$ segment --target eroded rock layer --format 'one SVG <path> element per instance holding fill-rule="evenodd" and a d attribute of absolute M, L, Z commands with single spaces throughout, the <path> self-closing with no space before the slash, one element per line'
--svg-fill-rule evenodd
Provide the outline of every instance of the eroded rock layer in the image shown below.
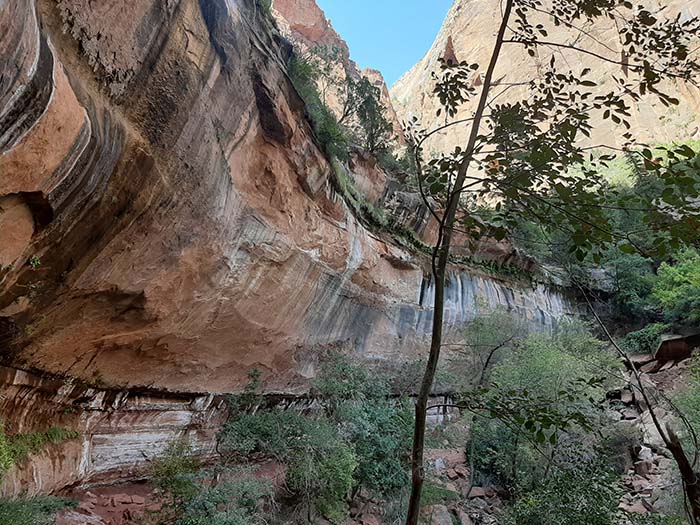
<path fill-rule="evenodd" d="M 201 394 L 175 395 L 146 392 L 107 390 L 58 379 L 46 379 L 14 369 L 0 367 L 0 417 L 7 422 L 5 431 L 16 433 L 42 432 L 50 427 L 66 429 L 79 433 L 78 437 L 47 445 L 40 453 L 33 454 L 28 461 L 20 462 L 5 475 L 0 490 L 2 496 L 31 495 L 54 492 L 76 483 L 102 483 L 142 474 L 147 462 L 161 455 L 169 443 L 185 437 L 195 453 L 205 458 L 215 453 L 215 438 L 225 415 L 225 402 L 219 397 Z"/>
<path fill-rule="evenodd" d="M 4 361 L 94 383 L 184 391 L 226 392 L 242 388 L 249 368 L 261 368 L 270 389 L 293 391 L 305 386 L 320 348 L 340 345 L 380 360 L 417 351 L 430 317 L 426 278 L 415 256 L 370 234 L 350 212 L 329 184 L 330 164 L 316 145 L 299 99 L 283 72 L 285 50 L 272 23 L 251 2 L 138 0 L 127 5 L 76 0 L 8 0 L 0 7 L 2 74 L 0 78 L 0 225 L 0 336 Z M 538 323 L 548 323 L 572 307 L 553 290 L 499 282 L 465 273 L 454 276 L 454 290 L 472 290 L 454 297 L 454 323 L 463 320 L 482 296 L 492 303 L 510 304 Z"/>

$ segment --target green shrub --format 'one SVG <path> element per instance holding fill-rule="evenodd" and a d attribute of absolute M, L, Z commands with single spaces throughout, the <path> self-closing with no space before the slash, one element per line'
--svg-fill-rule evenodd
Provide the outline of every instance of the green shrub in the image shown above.
<path fill-rule="evenodd" d="M 0 481 L 9 469 L 13 466 L 14 462 L 14 458 L 7 439 L 2 427 L 0 425 Z"/>
<path fill-rule="evenodd" d="M 271 17 L 272 9 L 272 0 L 257 0 L 257 4 L 261 10 L 262 13 L 266 16 Z"/>
<path fill-rule="evenodd" d="M 604 390 L 597 379 L 608 360 L 614 367 L 619 365 L 583 327 L 573 324 L 564 324 L 554 335 L 531 334 L 520 343 L 518 347 L 493 368 L 490 387 L 482 394 L 477 391 L 466 393 L 464 399 L 480 409 L 472 425 L 472 434 L 469 446 L 470 458 L 476 468 L 475 474 L 480 481 L 493 481 L 517 493 L 534 489 L 545 479 L 546 475 L 581 461 L 588 451 L 595 449 L 598 439 L 591 430 L 601 426 L 600 416 L 592 403 L 603 398 Z"/>
<path fill-rule="evenodd" d="M 264 507 L 265 502 L 271 500 L 274 494 L 271 482 L 252 478 L 250 474 L 243 472 L 224 472 L 225 477 L 238 476 L 244 476 L 234 481 L 226 481 L 213 485 L 197 484 L 198 492 L 185 502 L 177 520 L 177 525 L 249 525 L 266 524 L 267 511 Z M 205 478 L 210 473 L 204 473 Z"/>
<path fill-rule="evenodd" d="M 413 422 L 412 408 L 409 403 L 391 397 L 388 383 L 384 378 L 376 376 L 359 364 L 352 362 L 348 356 L 332 352 L 321 362 L 318 377 L 313 383 L 314 396 L 321 401 L 323 409 L 321 414 L 303 415 L 290 410 L 274 409 L 234 414 L 220 435 L 219 450 L 229 457 L 240 459 L 259 454 L 275 458 L 288 467 L 286 478 L 287 485 L 308 507 L 328 517 L 340 518 L 348 509 L 348 499 L 362 486 L 380 497 L 397 493 L 408 484 L 407 466 Z"/>
<path fill-rule="evenodd" d="M 326 153 L 332 158 L 346 159 L 348 155 L 348 139 L 345 131 L 329 108 L 323 104 L 316 85 L 316 80 L 319 74 L 319 68 L 310 61 L 297 55 L 293 55 L 288 65 L 288 74 L 295 88 L 304 102 L 316 136 Z"/>
<path fill-rule="evenodd" d="M 161 456 L 153 460 L 150 467 L 152 481 L 157 488 L 171 496 L 176 504 L 181 504 L 194 498 L 199 490 L 194 478 L 200 467 L 200 462 L 194 455 L 191 445 L 187 439 L 183 438 L 172 442 Z"/>
<path fill-rule="evenodd" d="M 359 122 L 358 133 L 361 137 L 364 149 L 379 156 L 386 155 L 389 149 L 389 143 L 393 129 L 392 125 L 385 116 L 385 109 L 380 101 L 381 91 L 363 76 L 358 82 L 351 81 L 351 87 L 358 102 L 356 110 L 356 115 Z"/>
<path fill-rule="evenodd" d="M 339 520 L 345 517 L 349 511 L 347 503 L 353 486 L 353 474 L 357 466 L 357 461 L 351 448 L 341 441 L 328 428 L 318 427 L 314 433 L 309 433 L 304 441 L 299 444 L 300 453 L 295 454 L 288 465 L 286 480 L 288 488 L 306 502 L 309 508 L 313 507 L 322 515 L 332 520 Z"/>
<path fill-rule="evenodd" d="M 519 347 L 518 351 L 511 354 L 495 367 L 492 373 L 491 380 L 502 388 L 527 389 L 531 392 L 543 395 L 550 395 L 556 401 L 561 387 L 580 378 L 591 378 L 594 374 L 593 365 L 573 354 L 572 349 L 563 347 L 555 337 L 544 334 L 536 333 L 528 336 Z"/>
<path fill-rule="evenodd" d="M 659 344 L 661 335 L 669 329 L 669 325 L 661 323 L 653 323 L 646 326 L 642 329 L 628 334 L 620 340 L 619 344 L 622 349 L 629 353 L 636 354 L 649 354 L 655 352 Z"/>
<path fill-rule="evenodd" d="M 695 358 L 684 377 L 682 385 L 672 396 L 673 403 L 684 416 L 690 429 L 685 426 L 679 426 L 680 436 L 687 450 L 694 450 L 695 444 L 691 434 L 700 435 L 700 362 Z"/>
<path fill-rule="evenodd" d="M 487 380 L 493 367 L 499 363 L 504 355 L 512 353 L 517 345 L 526 335 L 525 324 L 503 308 L 497 308 L 492 310 L 487 309 L 476 317 L 466 323 L 463 329 L 464 341 L 464 347 L 448 354 L 450 376 L 448 380 L 450 389 L 458 391 L 474 387 Z"/>
<path fill-rule="evenodd" d="M 55 519 L 54 515 L 61 509 L 74 504 L 72 501 L 60 498 L 44 496 L 25 499 L 0 499 L 0 525 L 52 525 Z"/>
<path fill-rule="evenodd" d="M 80 434 L 76 431 L 69 430 L 59 427 L 53 427 L 44 432 L 38 432 L 18 434 L 7 437 L 7 442 L 12 459 L 14 463 L 25 461 L 29 455 L 40 452 L 49 444 L 57 444 L 67 440 L 77 438 Z"/>
<path fill-rule="evenodd" d="M 80 434 L 75 431 L 69 430 L 59 427 L 53 427 L 44 432 L 37 432 L 9 435 L 6 434 L 2 425 L 0 425 L 0 481 L 4 475 L 13 465 L 26 461 L 31 454 L 35 454 L 40 452 L 49 444 L 57 444 L 67 440 L 77 438 Z"/>
<path fill-rule="evenodd" d="M 517 500 L 507 513 L 505 523 L 509 525 L 621 525 L 625 522 L 618 509 L 620 498 L 623 492 L 616 475 L 601 464 L 592 464 L 559 473 L 540 487 Z"/>
<path fill-rule="evenodd" d="M 691 323 L 697 324 L 700 320 L 700 255 L 696 250 L 688 249 L 683 251 L 675 257 L 675 264 L 662 263 L 657 272 L 657 279 L 653 289 L 653 297 L 663 309 L 668 320 L 684 324 Z"/>
<path fill-rule="evenodd" d="M 360 364 L 352 361 L 348 356 L 332 351 L 322 363 L 318 377 L 314 382 L 314 391 L 322 399 L 327 412 L 337 424 L 345 441 L 352 446 L 358 463 L 354 478 L 356 487 L 364 487 L 377 496 L 386 496 L 395 494 L 408 484 L 407 466 L 413 429 L 413 409 L 408 401 L 391 397 L 388 381 L 383 377 L 373 374 Z"/>
<path fill-rule="evenodd" d="M 409 459 L 413 425 L 413 412 L 411 403 L 388 399 L 370 399 L 361 403 L 347 403 L 341 407 L 339 416 L 341 432 L 352 446 L 356 456 L 358 464 L 354 477 L 356 485 L 364 487 L 375 495 L 384 497 L 396 494 L 409 483 L 409 479 L 407 466 Z"/>
<path fill-rule="evenodd" d="M 261 373 L 259 369 L 253 367 L 248 374 L 248 382 L 241 394 L 233 394 L 228 396 L 227 401 L 229 412 L 229 417 L 233 417 L 241 413 L 252 410 L 263 402 L 263 397 L 259 392 L 262 386 Z"/>
<path fill-rule="evenodd" d="M 626 322 L 635 321 L 646 321 L 652 316 L 654 307 L 651 295 L 656 277 L 653 270 L 653 261 L 636 254 L 626 254 L 618 252 L 607 264 L 612 270 L 614 282 L 614 288 L 611 300 L 615 315 Z"/>
<path fill-rule="evenodd" d="M 169 504 L 157 516 L 157 523 L 170 523 L 178 525 L 253 525 L 266 523 L 264 503 L 274 497 L 270 482 L 253 478 L 248 472 L 241 470 L 234 471 L 224 468 L 214 472 L 201 469 L 201 463 L 194 455 L 191 445 L 187 439 L 183 438 L 172 442 L 161 456 L 152 461 L 150 472 L 152 482 L 166 497 L 170 498 Z"/>
<path fill-rule="evenodd" d="M 337 517 L 347 509 L 347 502 L 352 486 L 352 477 L 357 464 L 353 451 L 341 438 L 335 426 L 324 417 L 308 417 L 288 410 L 275 409 L 258 411 L 254 414 L 243 414 L 227 423 L 220 437 L 220 451 L 240 458 L 257 452 L 275 458 L 287 466 L 286 482 L 289 489 L 296 494 L 308 507 L 328 516 Z"/>
<path fill-rule="evenodd" d="M 438 504 L 443 504 L 461 499 L 460 498 L 459 494 L 451 490 L 430 482 L 426 482 L 424 485 L 423 491 L 421 495 L 421 507 L 427 507 Z"/>
<path fill-rule="evenodd" d="M 499 420 L 480 417 L 475 419 L 472 427 L 469 451 L 470 459 L 475 469 L 475 479 L 478 484 L 489 485 L 499 485 L 511 489 L 534 486 L 539 479 L 544 470 L 542 459 L 531 444 L 522 436 Z"/>

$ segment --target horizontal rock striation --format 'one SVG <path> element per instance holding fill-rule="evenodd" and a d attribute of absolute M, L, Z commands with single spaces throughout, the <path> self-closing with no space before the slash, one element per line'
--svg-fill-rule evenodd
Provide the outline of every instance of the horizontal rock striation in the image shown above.
<path fill-rule="evenodd" d="M 148 392 L 105 390 L 69 381 L 44 378 L 11 368 L 0 367 L 0 418 L 7 422 L 6 431 L 13 433 L 44 431 L 51 427 L 60 427 L 80 432 L 80 437 L 45 446 L 44 450 L 12 468 L 4 477 L 0 492 L 3 497 L 55 492 L 76 483 L 101 483 L 140 475 L 149 461 L 162 454 L 169 444 L 185 437 L 196 453 L 205 458 L 215 453 L 216 434 L 225 418 L 225 404 L 222 398 L 211 395 L 179 395 Z"/>

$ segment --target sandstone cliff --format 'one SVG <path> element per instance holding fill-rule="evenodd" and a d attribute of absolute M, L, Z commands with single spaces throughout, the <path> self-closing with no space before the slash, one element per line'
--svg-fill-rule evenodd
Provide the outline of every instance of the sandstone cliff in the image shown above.
<path fill-rule="evenodd" d="M 497 0 L 455 0 L 432 47 L 418 63 L 391 87 L 391 97 L 399 117 L 405 121 L 415 116 L 422 122 L 424 128 L 433 129 L 444 123 L 444 117 L 435 116 L 440 103 L 432 94 L 435 82 L 430 76 L 439 70 L 439 58 L 480 64 L 481 68 L 473 80 L 478 85 L 478 74 L 484 71 L 491 54 L 495 31 L 501 19 Z M 676 85 L 667 87 L 682 100 L 678 107 L 667 108 L 651 98 L 642 101 L 632 112 L 631 124 L 636 136 L 642 141 L 662 142 L 700 137 L 700 89 Z M 494 78 L 500 83 L 521 82 L 537 77 L 540 67 L 548 62 L 551 54 L 543 50 L 535 57 L 529 57 L 522 47 L 510 45 L 503 49 Z M 563 66 L 577 73 L 586 68 L 594 70 L 591 78 L 605 89 L 613 87 L 612 75 L 621 76 L 621 66 L 603 64 L 593 57 L 574 52 L 556 51 L 556 56 Z M 648 0 L 640 2 L 655 10 L 665 6 L 664 16 L 672 16 L 678 12 L 687 17 L 700 15 L 700 3 L 683 0 Z M 469 132 L 468 125 L 452 127 L 430 140 L 428 147 L 438 151 L 451 150 L 457 145 L 464 145 Z M 618 34 L 614 27 L 601 24 L 592 29 L 591 35 L 596 41 L 591 49 L 602 54 L 610 54 L 619 49 Z M 621 144 L 624 128 L 611 128 L 608 123 L 594 122 L 593 143 Z M 501 88 L 505 92 L 497 98 L 499 102 L 521 100 L 526 93 L 526 87 Z M 561 28 L 549 35 L 549 40 L 571 42 L 581 34 Z M 461 108 L 455 119 L 469 118 L 475 109 L 476 97 Z"/>
<path fill-rule="evenodd" d="M 194 433 L 200 450 L 210 450 L 220 407 L 212 394 L 241 390 L 252 367 L 262 370 L 268 391 L 303 391 L 323 348 L 339 347 L 382 363 L 403 362 L 416 356 L 430 327 L 432 287 L 420 256 L 372 233 L 357 218 L 331 185 L 331 165 L 316 143 L 301 102 L 284 72 L 288 48 L 269 19 L 251 1 L 136 0 L 127 4 L 76 0 L 7 0 L 0 4 L 0 354 L 5 365 L 0 378 L 0 417 L 12 432 L 26 432 L 60 424 L 79 431 L 82 436 L 10 474 L 3 492 L 48 491 L 85 479 L 131 469 L 144 461 L 143 448 L 155 455 L 178 432 Z M 559 289 L 493 278 L 455 266 L 449 277 L 447 317 L 451 332 L 485 305 L 504 305 L 543 328 L 575 307 Z M 389 184 L 358 159 L 353 168 L 367 181 L 365 190 L 378 198 Z M 423 216 L 411 216 L 411 227 L 429 237 L 431 231 Z"/>
<path fill-rule="evenodd" d="M 2 41 L 3 56 L 8 56 L 2 88 L 1 220 L 13 226 L 0 229 L 3 261 L 0 313 L 4 360 L 98 383 L 202 391 L 203 377 L 211 393 L 240 388 L 249 367 L 259 367 L 272 380 L 271 387 L 289 390 L 303 383 L 318 347 L 339 344 L 379 357 L 411 343 L 409 332 L 421 329 L 425 303 L 421 302 L 424 274 L 405 251 L 374 238 L 348 210 L 329 185 L 329 165 L 315 144 L 299 100 L 285 76 L 275 31 L 253 8 L 220 2 L 163 4 L 147 0 L 135 3 L 139 17 L 111 5 L 86 5 L 83 0 L 44 1 L 12 0 L 3 6 L 2 20 L 10 23 Z M 522 308 L 548 311 L 523 290 Z"/>
<path fill-rule="evenodd" d="M 385 115 L 393 127 L 393 134 L 399 145 L 404 143 L 402 126 L 391 99 L 387 85 L 380 71 L 369 68 L 361 70 L 351 58 L 349 47 L 343 38 L 339 35 L 315 0 L 274 0 L 272 4 L 273 13 L 283 35 L 290 40 L 302 56 L 320 48 L 329 60 L 328 69 L 320 80 L 325 102 L 338 117 L 342 114 L 343 106 L 342 96 L 338 97 L 337 87 L 347 82 L 348 77 L 355 80 L 363 76 L 379 89 L 381 102 L 385 109 Z"/>

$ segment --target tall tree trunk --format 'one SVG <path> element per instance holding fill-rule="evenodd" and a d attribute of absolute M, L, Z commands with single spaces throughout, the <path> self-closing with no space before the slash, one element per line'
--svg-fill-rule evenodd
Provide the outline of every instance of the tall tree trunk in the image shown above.
<path fill-rule="evenodd" d="M 439 360 L 443 337 L 445 277 L 451 244 L 454 223 L 461 195 L 476 144 L 480 126 L 487 103 L 494 72 L 503 43 L 514 0 L 506 0 L 504 7 L 502 20 L 485 77 L 481 94 L 465 152 L 464 160 L 461 164 L 454 184 L 454 188 L 447 200 L 447 208 L 440 224 L 438 242 L 433 253 L 433 277 L 435 285 L 434 312 L 429 356 L 415 408 L 415 421 L 412 452 L 412 487 L 406 523 L 408 525 L 418 525 L 421 495 L 425 476 L 424 463 L 424 443 L 428 402 Z"/>
<path fill-rule="evenodd" d="M 700 525 L 700 477 L 694 469 L 687 456 L 679 439 L 671 427 L 667 425 L 666 429 L 668 437 L 668 442 L 667 447 L 673 456 L 679 468 L 683 484 L 688 509 L 693 525 Z"/>

